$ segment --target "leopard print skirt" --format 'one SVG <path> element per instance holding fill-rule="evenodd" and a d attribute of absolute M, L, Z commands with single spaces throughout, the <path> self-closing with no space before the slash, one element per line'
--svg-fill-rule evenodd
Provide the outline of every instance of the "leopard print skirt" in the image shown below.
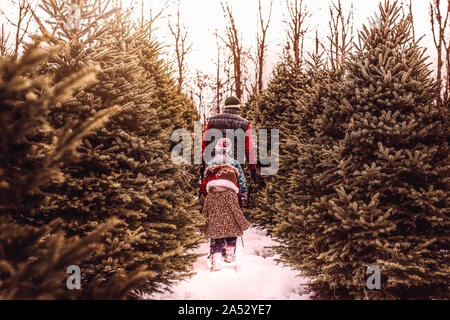
<path fill-rule="evenodd" d="M 207 220 L 205 231 L 206 235 L 214 239 L 241 236 L 244 231 L 248 229 L 250 225 L 240 209 L 237 195 L 233 190 L 227 189 L 224 191 L 208 193 L 201 213 L 206 216 Z"/>

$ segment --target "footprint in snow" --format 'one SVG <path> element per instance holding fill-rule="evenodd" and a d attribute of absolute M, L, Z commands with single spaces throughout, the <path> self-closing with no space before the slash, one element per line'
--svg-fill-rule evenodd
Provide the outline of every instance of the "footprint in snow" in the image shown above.
<path fill-rule="evenodd" d="M 255 255 L 263 257 L 264 259 L 268 257 L 272 257 L 276 254 L 275 253 L 272 248 L 268 248 L 264 247 L 263 248 L 259 248 L 254 250 L 255 254 Z"/>

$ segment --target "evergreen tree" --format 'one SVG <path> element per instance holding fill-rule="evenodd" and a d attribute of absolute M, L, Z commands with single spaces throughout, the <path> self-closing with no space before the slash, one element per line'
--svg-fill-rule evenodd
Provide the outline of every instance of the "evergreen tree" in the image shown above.
<path fill-rule="evenodd" d="M 66 269 L 102 249 L 101 235 L 118 223 L 117 219 L 110 219 L 94 229 L 92 233 L 82 239 L 68 236 L 63 232 L 57 230 L 61 222 L 60 218 L 50 221 L 48 225 L 37 227 L 29 224 L 33 219 L 28 204 L 37 200 L 41 188 L 60 174 L 59 165 L 77 155 L 74 151 L 84 137 L 97 127 L 104 125 L 108 117 L 117 112 L 119 107 L 108 108 L 90 117 L 82 124 L 72 124 L 56 131 L 45 119 L 48 113 L 59 103 L 63 103 L 72 97 L 73 92 L 82 86 L 95 81 L 96 68 L 90 67 L 69 75 L 62 81 L 54 82 L 50 76 L 38 72 L 39 65 L 45 64 L 62 50 L 62 46 L 41 46 L 41 39 L 37 39 L 35 43 L 29 45 L 21 58 L 0 58 L 0 156 L 0 299 L 55 299 L 79 297 L 79 290 L 68 290 L 65 283 L 67 278 Z M 121 299 L 138 282 L 142 281 L 145 274 L 141 272 L 127 279 L 118 277 L 108 283 L 105 292 L 94 285 L 82 290 L 85 296 L 101 296 Z"/>
<path fill-rule="evenodd" d="M 104 235 L 104 250 L 81 262 L 85 283 L 102 282 L 112 278 L 117 273 L 129 274 L 145 265 L 153 273 L 147 279 L 134 288 L 151 293 L 191 274 L 191 265 L 199 256 L 188 252 L 197 246 L 202 237 L 196 232 L 203 221 L 194 198 L 193 168 L 174 164 L 170 158 L 171 134 L 175 126 L 184 127 L 196 117 L 195 108 L 185 95 L 178 91 L 165 62 L 160 57 L 159 44 L 151 39 L 143 30 L 137 30 L 119 13 L 107 23 L 109 27 L 100 38 L 85 44 L 81 38 L 76 44 L 66 44 L 66 51 L 44 70 L 53 74 L 58 79 L 88 64 L 97 64 L 101 69 L 98 74 L 99 83 L 84 87 L 70 100 L 62 104 L 49 115 L 49 122 L 56 127 L 64 126 L 73 119 L 82 121 L 114 104 L 121 105 L 121 113 L 115 116 L 101 129 L 85 138 L 78 150 L 81 159 L 63 166 L 64 180 L 55 181 L 44 190 L 43 203 L 33 209 L 33 223 L 43 224 L 57 216 L 62 218 L 62 228 L 71 234 L 84 238 L 95 226 L 112 217 L 120 218 L 121 222 Z"/>
<path fill-rule="evenodd" d="M 410 17 L 400 17 L 400 9 L 395 2 L 386 1 L 380 8 L 380 13 L 360 34 L 360 44 L 347 63 L 343 81 L 317 83 L 328 93 L 316 99 L 311 87 L 307 96 L 313 116 L 309 123 L 315 132 L 299 150 L 306 152 L 307 147 L 321 157 L 310 158 L 301 155 L 300 167 L 312 177 L 312 190 L 300 183 L 300 188 L 311 197 L 302 208 L 286 213 L 275 231 L 284 244 L 278 249 L 284 259 L 313 278 L 313 289 L 323 294 L 357 298 L 415 298 L 448 297 L 449 261 L 448 255 L 449 239 L 449 187 L 448 130 L 445 108 L 437 106 L 433 100 L 436 95 L 436 83 L 431 79 L 424 51 L 410 37 Z M 367 266 L 377 265 L 381 270 L 382 290 L 369 290 L 366 286 Z"/>

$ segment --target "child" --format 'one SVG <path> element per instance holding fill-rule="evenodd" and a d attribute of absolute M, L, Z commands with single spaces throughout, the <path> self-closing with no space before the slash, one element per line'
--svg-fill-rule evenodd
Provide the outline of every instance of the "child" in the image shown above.
<path fill-rule="evenodd" d="M 215 155 L 213 159 L 206 164 L 206 168 L 217 165 L 229 164 L 238 169 L 239 173 L 237 178 L 239 185 L 239 191 L 238 196 L 239 204 L 242 205 L 247 201 L 247 192 L 246 181 L 244 173 L 242 168 L 238 161 L 230 157 L 231 149 L 231 143 L 230 139 L 226 138 L 221 138 L 218 142 L 215 148 Z M 202 182 L 200 189 L 200 196 L 207 196 L 206 188 L 206 184 L 212 179 L 216 179 L 214 175 L 205 176 L 205 178 Z"/>
<path fill-rule="evenodd" d="M 235 261 L 235 256 L 237 236 L 241 236 L 250 226 L 240 209 L 239 200 L 241 187 L 238 182 L 238 180 L 242 183 L 245 190 L 245 179 L 238 179 L 240 175 L 239 169 L 230 164 L 233 161 L 226 160 L 227 150 L 230 145 L 227 141 L 222 139 L 218 144 L 216 148 L 216 156 L 207 167 L 205 173 L 205 178 L 202 183 L 201 194 L 205 193 L 204 189 L 206 184 L 206 197 L 203 208 L 202 213 L 207 217 L 207 221 L 205 233 L 209 236 L 214 244 L 211 250 L 211 271 L 217 271 L 221 269 L 222 259 L 222 250 L 226 244 L 224 261 L 229 263 Z M 220 161 L 219 157 L 226 161 Z M 236 161 L 236 165 L 240 166 Z"/>

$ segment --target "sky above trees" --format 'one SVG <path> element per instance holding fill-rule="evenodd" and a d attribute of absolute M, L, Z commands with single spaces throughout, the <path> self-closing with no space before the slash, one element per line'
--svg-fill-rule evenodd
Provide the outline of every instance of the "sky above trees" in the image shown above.
<path fill-rule="evenodd" d="M 180 0 L 180 10 L 181 20 L 185 25 L 189 33 L 189 37 L 193 44 L 193 50 L 188 60 L 192 66 L 208 73 L 214 71 L 214 60 L 217 53 L 216 39 L 213 33 L 217 30 L 220 34 L 224 28 L 225 22 L 219 0 Z M 254 51 L 256 41 L 258 0 L 228 0 L 236 20 L 236 24 L 242 35 L 244 46 Z M 269 71 L 278 58 L 286 39 L 285 30 L 286 5 L 284 1 L 273 1 L 271 22 L 268 31 L 268 67 Z M 315 32 L 317 30 L 320 38 L 325 41 L 329 31 L 328 21 L 330 17 L 329 10 L 332 0 L 303 0 L 312 15 L 308 20 L 309 30 L 305 38 L 305 51 L 311 50 L 314 46 Z M 421 45 L 431 48 L 430 55 L 434 55 L 431 34 L 430 20 L 428 12 L 429 8 L 429 2 L 425 0 L 413 0 L 412 3 L 415 22 L 416 36 L 425 35 Z M 353 2 L 355 12 L 354 17 L 355 33 L 378 9 L 379 1 L 357 1 L 343 0 L 344 11 L 349 11 Z M 171 0 L 165 14 L 165 18 L 159 20 L 157 24 L 159 30 L 158 35 L 167 42 L 171 41 L 166 22 L 176 13 L 177 0 Z M 155 14 L 158 10 L 163 7 L 167 0 L 145 1 L 144 12 L 149 12 L 151 8 Z M 139 13 L 141 0 L 122 0 L 124 6 L 134 5 Z M 267 16 L 269 12 L 269 0 L 262 0 L 263 12 Z M 405 0 L 405 10 L 408 10 L 406 5 L 410 1 Z"/>
<path fill-rule="evenodd" d="M 186 65 L 190 77 L 198 70 L 205 74 L 214 74 L 215 68 L 215 60 L 217 56 L 216 31 L 219 35 L 224 33 L 225 21 L 220 0 L 180 0 L 180 18 L 188 33 L 187 41 L 192 44 L 192 50 L 186 58 Z M 273 0 L 271 19 L 267 35 L 267 45 L 266 62 L 264 73 L 264 83 L 271 75 L 271 71 L 275 63 L 279 60 L 282 49 L 286 42 L 286 25 L 285 21 L 287 13 L 285 0 Z M 242 42 L 246 50 L 254 55 L 256 44 L 256 35 L 258 28 L 258 0 L 228 0 L 227 2 L 232 9 L 237 28 L 242 37 Z M 166 8 L 155 24 L 156 29 L 155 34 L 166 46 L 165 50 L 169 60 L 174 60 L 173 51 L 170 45 L 174 42 L 168 26 L 170 21 L 174 23 L 177 8 L 178 0 L 144 0 L 144 18 L 148 19 L 156 14 L 163 8 Z M 325 43 L 329 30 L 330 15 L 329 10 L 332 0 L 303 0 L 311 15 L 305 23 L 309 27 L 305 37 L 305 52 L 313 49 L 316 30 L 321 41 Z M 433 63 L 435 63 L 436 52 L 432 41 L 428 0 L 412 0 L 412 4 L 416 36 L 419 37 L 423 35 L 422 46 L 427 47 Z M 354 10 L 354 26 L 355 34 L 378 9 L 379 1 L 360 1 L 342 0 L 344 13 L 348 13 L 353 4 Z M 134 17 L 138 20 L 141 14 L 141 0 L 114 0 L 127 8 L 134 7 Z M 11 3 L 18 0 L 0 0 L 2 4 L 1 9 L 13 21 L 17 11 Z M 261 0 L 263 15 L 267 19 L 269 8 L 270 0 Z M 4 15 L 0 15 L 0 24 L 4 23 L 7 31 L 9 24 Z M 248 72 L 252 75 L 254 66 L 250 60 L 247 65 Z M 409 0 L 400 0 L 404 5 L 404 10 L 408 11 Z M 32 2 L 37 4 L 39 0 L 31 0 Z"/>

